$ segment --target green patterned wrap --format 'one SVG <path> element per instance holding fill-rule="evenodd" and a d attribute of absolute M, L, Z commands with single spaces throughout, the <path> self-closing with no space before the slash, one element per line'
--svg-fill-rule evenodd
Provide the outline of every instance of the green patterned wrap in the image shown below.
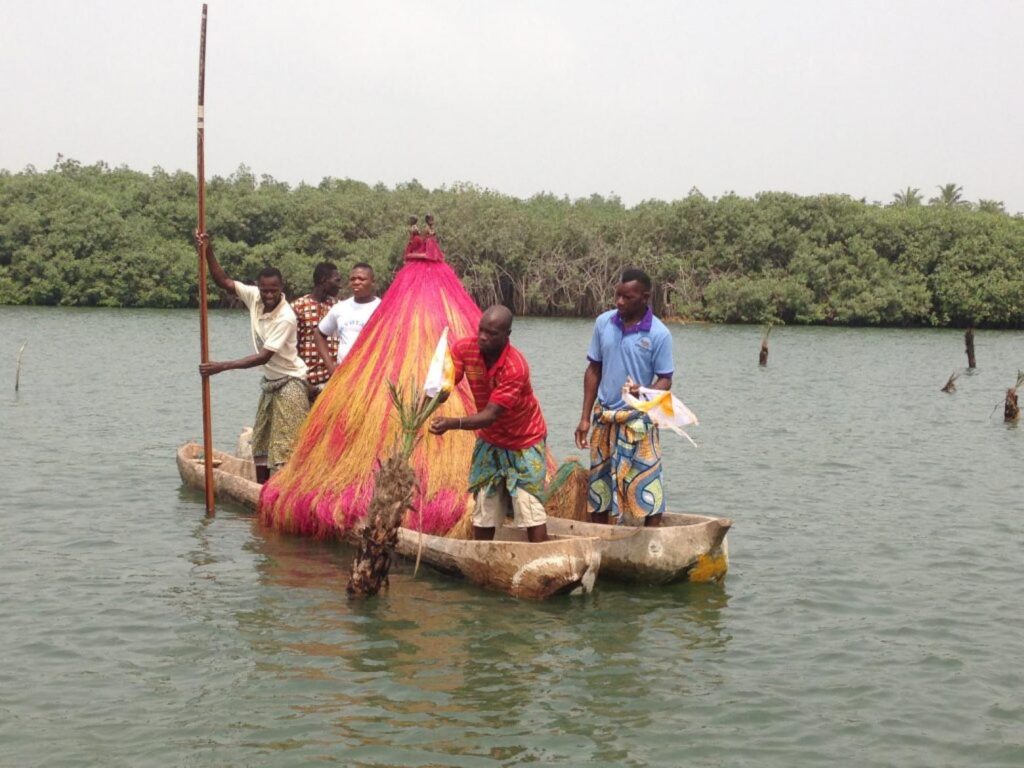
<path fill-rule="evenodd" d="M 297 434 L 309 410 L 309 400 L 305 381 L 291 376 L 269 381 L 265 376 L 261 382 L 261 391 L 252 438 L 253 457 L 267 456 L 267 464 L 272 470 L 283 466 L 291 456 Z"/>
<path fill-rule="evenodd" d="M 473 493 L 485 487 L 489 494 L 503 483 L 511 496 L 516 494 L 516 489 L 520 488 L 534 496 L 543 495 L 546 473 L 546 445 L 544 440 L 528 448 L 516 450 L 497 447 L 478 438 L 473 450 L 469 479 L 469 492 Z"/>

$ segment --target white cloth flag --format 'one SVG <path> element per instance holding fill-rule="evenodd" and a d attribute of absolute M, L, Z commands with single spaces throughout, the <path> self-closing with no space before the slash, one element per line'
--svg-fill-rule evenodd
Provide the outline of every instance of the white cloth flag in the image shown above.
<path fill-rule="evenodd" d="M 423 388 L 425 395 L 430 398 L 436 397 L 440 392 L 451 392 L 454 385 L 454 363 L 450 351 L 447 339 L 448 333 L 448 327 L 446 326 L 434 351 Z"/>
<path fill-rule="evenodd" d="M 698 425 L 699 421 L 694 413 L 669 391 L 640 387 L 639 392 L 640 397 L 636 398 L 629 394 L 628 389 L 623 389 L 623 398 L 627 405 L 636 410 L 646 413 L 652 421 L 660 427 L 669 429 L 684 437 L 696 447 L 697 445 L 681 427 L 691 425 Z"/>

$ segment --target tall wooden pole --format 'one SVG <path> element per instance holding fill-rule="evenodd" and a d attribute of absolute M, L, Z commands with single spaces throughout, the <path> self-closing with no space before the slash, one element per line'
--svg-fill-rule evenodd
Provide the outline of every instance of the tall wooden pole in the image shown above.
<path fill-rule="evenodd" d="M 203 3 L 200 42 L 197 119 L 197 166 L 198 232 L 205 233 L 204 107 L 207 5 Z M 213 516 L 215 512 L 213 473 L 213 452 L 210 379 L 204 375 L 201 379 L 202 385 L 203 432 L 205 480 L 205 495 L 207 516 Z M 198 298 L 200 310 L 200 354 L 202 363 L 209 362 L 208 310 L 207 305 L 206 256 L 204 243 L 198 254 Z"/>

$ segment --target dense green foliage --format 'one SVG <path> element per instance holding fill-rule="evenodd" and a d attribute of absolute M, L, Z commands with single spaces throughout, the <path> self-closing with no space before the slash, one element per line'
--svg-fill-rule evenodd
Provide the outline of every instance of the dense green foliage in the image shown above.
<path fill-rule="evenodd" d="M 228 178 L 214 178 L 208 185 L 208 229 L 227 273 L 248 280 L 267 262 L 282 268 L 294 296 L 309 289 L 313 265 L 327 259 L 344 267 L 360 260 L 373 264 L 385 285 L 398 264 L 406 236 L 404 221 L 409 214 L 435 213 L 447 258 L 481 306 L 503 300 L 519 313 L 590 316 L 609 307 L 615 277 L 625 265 L 645 268 L 656 281 L 655 307 L 660 314 L 728 322 L 838 323 L 863 325 L 968 324 L 1014 327 L 1024 326 L 1024 219 L 1007 215 L 997 201 L 967 204 L 959 187 L 948 184 L 925 206 L 917 189 L 908 187 L 888 207 L 839 196 L 802 197 L 783 193 L 763 193 L 752 199 L 729 195 L 710 200 L 696 191 L 675 202 L 648 201 L 626 209 L 618 199 L 597 196 L 573 201 L 546 194 L 523 200 L 466 185 L 429 191 L 414 181 L 392 189 L 337 178 L 295 188 L 266 177 L 257 178 L 244 167 Z M 156 169 L 150 174 L 64 160 L 48 171 L 0 172 L 0 303 L 99 306 L 169 307 L 196 306 L 196 263 L 191 234 L 195 226 L 195 177 Z"/>

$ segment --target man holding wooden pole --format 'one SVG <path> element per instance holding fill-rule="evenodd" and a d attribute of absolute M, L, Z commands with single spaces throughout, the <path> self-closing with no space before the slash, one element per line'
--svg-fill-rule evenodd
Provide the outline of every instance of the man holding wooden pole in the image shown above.
<path fill-rule="evenodd" d="M 238 297 L 249 309 L 252 338 L 256 353 L 247 357 L 229 361 L 212 361 L 200 364 L 199 371 L 202 376 L 207 377 L 229 370 L 263 366 L 262 391 L 258 405 L 252 440 L 257 482 L 264 483 L 272 471 L 281 467 L 291 455 L 295 438 L 309 410 L 306 380 L 308 368 L 297 352 L 297 317 L 284 296 L 282 275 L 276 268 L 266 267 L 259 273 L 256 287 L 243 284 L 229 277 L 216 259 L 207 232 L 196 232 L 196 244 L 200 254 L 204 254 L 213 279 L 221 289 Z"/>

